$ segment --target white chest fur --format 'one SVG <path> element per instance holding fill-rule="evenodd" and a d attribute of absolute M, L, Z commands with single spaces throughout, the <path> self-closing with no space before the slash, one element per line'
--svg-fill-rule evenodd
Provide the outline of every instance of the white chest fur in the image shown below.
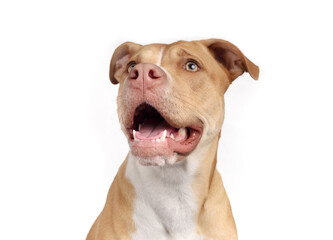
<path fill-rule="evenodd" d="M 176 240 L 180 239 L 184 240 L 188 239 L 194 240 L 203 238 L 196 234 L 195 227 L 196 204 L 191 185 L 193 172 L 184 160 L 171 166 L 158 167 L 152 166 L 141 166 L 135 156 L 130 155 L 128 161 L 126 172 L 126 176 L 131 182 L 135 188 L 136 196 L 134 207 L 134 214 L 133 218 L 136 225 L 136 231 L 132 236 L 132 240 Z"/>

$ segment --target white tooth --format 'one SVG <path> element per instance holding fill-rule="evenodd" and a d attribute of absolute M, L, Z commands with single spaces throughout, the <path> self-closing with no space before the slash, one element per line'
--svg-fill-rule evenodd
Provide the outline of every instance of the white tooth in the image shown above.
<path fill-rule="evenodd" d="M 133 128 L 133 133 L 134 141 L 140 141 L 136 138 L 135 134 L 136 136 L 136 132 Z"/>
<path fill-rule="evenodd" d="M 173 134 L 171 134 L 170 137 L 171 139 L 175 139 Z"/>
<path fill-rule="evenodd" d="M 180 128 L 178 131 L 178 135 L 182 136 L 183 137 L 187 136 L 186 135 L 186 129 L 184 128 Z"/>
<path fill-rule="evenodd" d="M 138 129 L 140 132 L 141 126 L 141 124 L 138 125 Z"/>
<path fill-rule="evenodd" d="M 155 142 L 157 141 L 154 139 L 150 141 Z"/>
<path fill-rule="evenodd" d="M 162 136 L 161 135 L 160 141 L 165 141 L 167 133 L 167 130 L 164 130 Z"/>
<path fill-rule="evenodd" d="M 156 139 L 156 142 L 160 142 L 161 140 L 160 139 Z"/>

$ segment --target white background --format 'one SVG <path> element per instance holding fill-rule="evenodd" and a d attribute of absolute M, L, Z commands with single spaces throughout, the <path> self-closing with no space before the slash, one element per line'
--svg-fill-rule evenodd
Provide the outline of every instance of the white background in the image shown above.
<path fill-rule="evenodd" d="M 0 216 L 0 239 L 76 240 L 84 239 L 93 222 L 103 207 L 109 187 L 128 150 L 126 139 L 121 132 L 116 113 L 116 98 L 118 86 L 112 85 L 108 79 L 109 62 L 115 47 L 128 40 L 143 44 L 158 42 L 167 43 L 182 39 L 187 40 L 214 38 L 226 39 L 238 46 L 261 70 L 259 81 L 253 81 L 247 73 L 234 82 L 226 94 L 226 116 L 220 143 L 218 165 L 232 204 L 240 240 L 294 240 L 333 239 L 333 200 L 332 107 L 333 99 L 332 58 L 333 50 L 332 21 L 332 8 L 327 1 L 259 1 L 173 1 L 76 1 L 72 0 L 48 1 L 0 1 Z"/>

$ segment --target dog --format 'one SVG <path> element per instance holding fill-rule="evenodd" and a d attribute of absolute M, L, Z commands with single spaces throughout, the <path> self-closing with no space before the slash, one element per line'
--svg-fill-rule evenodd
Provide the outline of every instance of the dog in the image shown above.
<path fill-rule="evenodd" d="M 218 39 L 208 39 L 197 41 L 180 41 L 170 44 L 159 44 L 141 45 L 131 42 L 124 43 L 115 50 L 110 63 L 110 79 L 113 84 L 120 84 L 117 101 L 120 125 L 129 143 L 130 150 L 119 170 L 110 188 L 104 208 L 88 233 L 87 240 L 195 240 L 200 239 L 237 240 L 237 231 L 229 200 L 220 175 L 216 168 L 218 144 L 224 119 L 224 94 L 232 82 L 246 71 L 257 81 L 260 69 L 253 63 L 234 45 L 227 41 Z"/>

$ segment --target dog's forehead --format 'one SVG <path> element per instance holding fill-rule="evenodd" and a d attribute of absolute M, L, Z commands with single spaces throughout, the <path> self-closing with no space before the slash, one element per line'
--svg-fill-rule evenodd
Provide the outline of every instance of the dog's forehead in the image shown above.
<path fill-rule="evenodd" d="M 199 54 L 204 55 L 205 53 L 203 48 L 199 41 L 179 41 L 169 44 L 151 44 L 142 46 L 137 52 L 135 56 L 138 62 L 146 62 L 158 64 L 161 63 L 161 59 L 166 55 L 170 57 L 176 56 L 193 55 Z"/>
<path fill-rule="evenodd" d="M 145 45 L 141 47 L 135 55 L 135 58 L 136 56 L 138 62 L 155 63 L 159 63 L 163 54 L 163 52 L 165 48 L 166 45 L 164 44 L 152 44 L 148 45 Z"/>

